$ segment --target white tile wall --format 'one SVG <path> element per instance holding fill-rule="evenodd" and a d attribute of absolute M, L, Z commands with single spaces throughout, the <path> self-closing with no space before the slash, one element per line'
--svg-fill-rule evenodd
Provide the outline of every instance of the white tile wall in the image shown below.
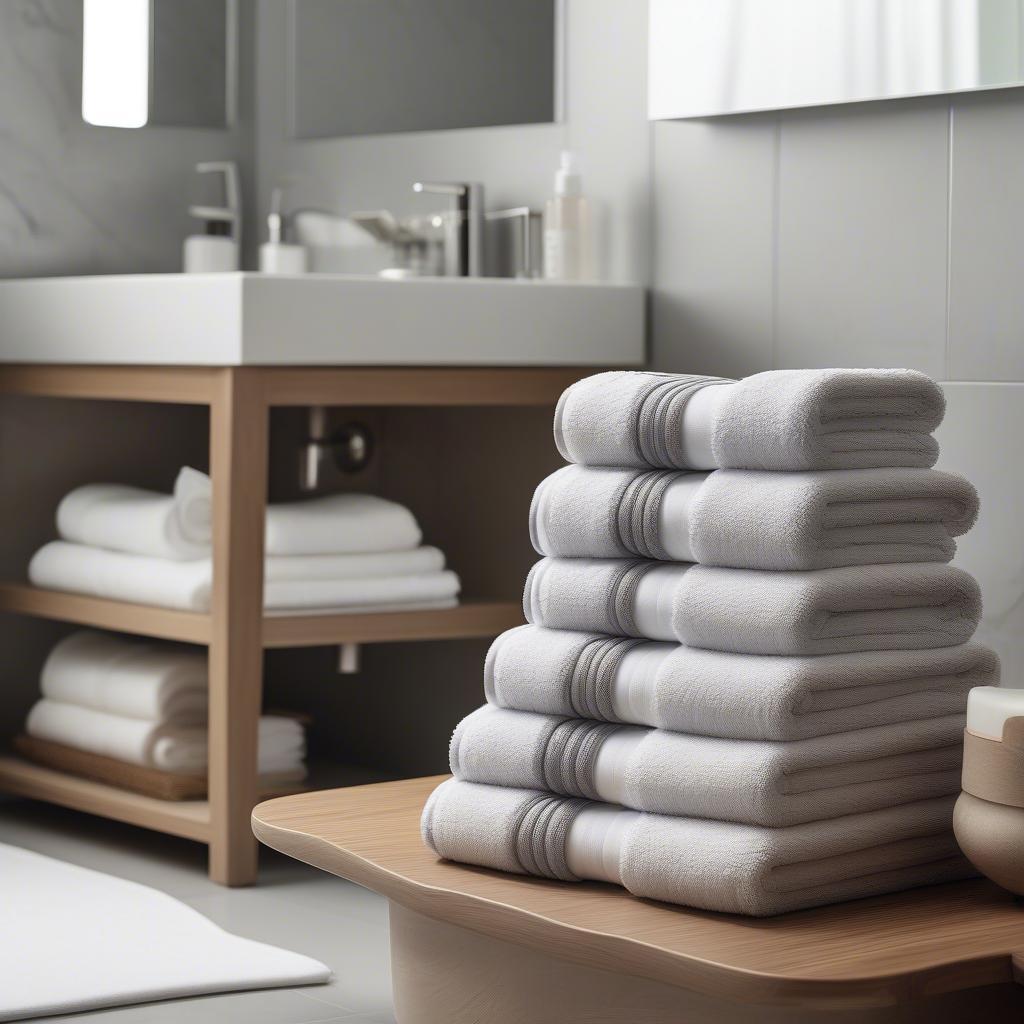
<path fill-rule="evenodd" d="M 947 415 L 938 435 L 942 451 L 940 467 L 961 472 L 978 487 L 983 509 L 977 526 L 961 540 L 956 561 L 980 581 L 986 610 L 977 637 L 1000 652 L 1004 685 L 1024 687 L 1024 537 L 1020 525 L 1024 486 L 1020 447 L 1024 432 L 1024 88 L 1002 92 L 716 120 L 660 123 L 654 128 L 654 358 L 661 368 L 744 375 L 774 366 L 914 366 L 946 381 Z M 775 163 L 771 139 L 779 124 Z"/>
<path fill-rule="evenodd" d="M 777 129 L 773 118 L 738 118 L 715 122 L 703 121 L 659 122 L 653 126 L 656 210 L 654 229 L 654 280 L 652 300 L 653 362 L 658 368 L 740 376 L 772 367 L 774 200 Z"/>
<path fill-rule="evenodd" d="M 951 222 L 949 318 L 949 376 L 970 380 L 1024 380 L 1024 96 L 1020 89 L 996 93 L 966 95 L 953 98 Z"/>
<path fill-rule="evenodd" d="M 661 123 L 654 127 L 654 310 L 652 349 L 658 366 L 745 375 L 772 366 L 872 365 L 917 367 L 940 378 L 968 380 L 1024 380 L 1024 89 L 733 118 Z M 769 137 L 779 124 L 777 159 L 771 166 Z"/>
<path fill-rule="evenodd" d="M 821 367 L 856 363 L 878 366 L 910 366 L 940 377 L 944 372 L 948 113 L 944 103 L 849 106 L 840 110 L 797 112 L 783 119 L 781 129 L 777 218 L 776 365 L 780 367 Z"/>
<path fill-rule="evenodd" d="M 1024 688 L 1024 534 L 1021 527 L 1021 510 L 1024 506 L 1024 464 L 1020 456 L 1021 440 L 1024 436 L 1024 384 L 955 382 L 943 384 L 947 400 L 947 415 L 937 434 L 941 449 L 940 468 L 962 473 L 976 485 L 981 501 L 981 510 L 976 528 L 959 540 L 956 563 L 976 577 L 981 587 L 985 612 L 976 639 L 993 647 L 1000 655 L 1003 667 L 1002 685 Z"/>

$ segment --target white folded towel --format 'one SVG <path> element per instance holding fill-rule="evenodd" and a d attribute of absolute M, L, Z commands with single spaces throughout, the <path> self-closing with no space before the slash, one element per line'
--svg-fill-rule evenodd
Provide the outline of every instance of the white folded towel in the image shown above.
<path fill-rule="evenodd" d="M 209 555 L 211 535 L 210 478 L 186 466 L 181 470 L 175 483 L 173 496 L 120 484 L 92 484 L 79 487 L 69 493 L 59 504 L 56 517 L 58 534 L 65 540 L 101 548 L 176 560 L 198 559 Z"/>
<path fill-rule="evenodd" d="M 266 555 L 352 554 L 416 549 L 423 537 L 418 523 L 410 511 L 403 506 L 375 495 L 356 493 L 347 493 L 308 499 L 303 501 L 267 506 Z"/>
<path fill-rule="evenodd" d="M 534 791 L 482 785 L 449 779 L 429 796 L 420 823 L 425 844 L 440 857 L 503 871 L 571 881 L 585 878 L 621 884 L 634 895 L 717 911 L 763 916 L 969 877 L 976 873 L 959 851 L 951 829 L 954 798 L 947 797 L 783 828 L 769 828 L 719 821 L 638 813 L 611 806 Z"/>
<path fill-rule="evenodd" d="M 42 696 L 57 703 L 75 705 L 132 719 L 190 724 L 203 722 L 207 719 L 208 682 L 206 653 L 193 648 L 166 643 L 124 639 L 115 635 L 91 631 L 78 631 L 67 636 L 54 647 L 43 666 L 40 684 Z"/>
<path fill-rule="evenodd" d="M 270 581 L 296 581 L 361 579 L 408 576 L 439 572 L 445 568 L 445 556 L 437 547 L 421 546 L 410 550 L 346 555 L 315 555 L 269 556 L 265 559 L 265 580 Z"/>
<path fill-rule="evenodd" d="M 608 371 L 577 381 L 562 394 L 556 409 L 554 428 L 556 444 L 566 461 L 592 465 L 704 469 L 727 468 L 779 470 L 843 469 L 891 466 L 931 467 L 939 451 L 932 433 L 942 420 L 945 404 L 939 385 L 920 372 L 902 369 L 804 369 L 766 371 L 736 382 L 710 377 L 637 371 Z"/>
<path fill-rule="evenodd" d="M 207 475 L 187 467 L 180 471 L 172 496 L 133 487 L 110 484 L 87 485 L 74 490 L 61 501 L 57 515 L 57 528 L 61 539 L 110 550 L 176 560 L 198 559 L 209 555 L 212 538 L 212 483 Z M 354 554 L 415 549 L 423 534 L 408 508 L 375 495 L 350 493 L 317 497 L 298 502 L 269 505 L 266 512 L 266 555 Z"/>
<path fill-rule="evenodd" d="M 768 657 L 698 649 L 676 644 L 549 629 L 528 625 L 507 630 L 494 641 L 485 661 L 485 693 L 489 703 L 510 709 L 649 726 L 698 735 L 757 740 L 796 740 L 894 723 L 963 714 L 968 692 L 974 687 L 999 683 L 999 661 L 994 652 L 976 642 L 926 650 L 866 652 L 802 657 Z"/>
<path fill-rule="evenodd" d="M 36 703 L 29 714 L 26 725 L 28 735 L 125 762 L 179 774 L 196 775 L 205 773 L 208 764 L 206 727 L 157 722 L 125 717 L 43 698 Z M 305 756 L 304 730 L 297 720 L 281 716 L 262 716 L 259 722 L 258 747 L 258 773 L 263 774 L 291 774 L 302 769 Z"/>
<path fill-rule="evenodd" d="M 879 563 L 949 561 L 957 548 L 953 538 L 969 530 L 978 514 L 978 499 L 974 488 L 962 477 L 930 469 L 892 468 L 790 472 L 719 470 L 709 474 L 569 465 L 548 476 L 537 488 L 530 510 L 530 535 L 538 554 L 565 557 L 638 557 L 743 568 L 796 570 Z"/>
<path fill-rule="evenodd" d="M 724 739 L 509 710 L 485 705 L 462 720 L 454 732 L 450 746 L 451 773 L 463 781 L 539 790 L 619 804 L 635 810 L 780 827 L 918 801 L 960 792 L 964 715 L 893 724 L 789 742 Z"/>
<path fill-rule="evenodd" d="M 265 607 L 270 614 L 315 610 L 347 613 L 382 611 L 413 610 L 420 608 L 448 608 L 456 606 L 461 584 L 458 576 L 450 570 L 415 575 L 373 578 L 295 581 L 271 581 L 265 584 Z"/>
<path fill-rule="evenodd" d="M 930 563 L 861 566 L 785 572 L 645 561 L 545 558 L 531 569 L 524 592 L 524 611 L 528 622 L 549 628 L 597 632 L 685 643 L 689 646 L 751 654 L 809 655 L 878 650 L 909 650 L 951 646 L 968 641 L 977 627 L 981 606 L 978 584 L 966 573 L 950 565 Z"/>
<path fill-rule="evenodd" d="M 111 599 L 204 613 L 210 609 L 212 570 L 209 559 L 181 562 L 123 553 L 54 540 L 35 553 L 28 567 L 29 580 L 37 586 Z M 423 607 L 452 607 L 457 601 L 460 584 L 457 574 L 446 570 L 402 576 L 298 580 L 279 575 L 276 579 L 268 578 L 264 588 L 264 605 L 269 612 L 394 610 Z"/>

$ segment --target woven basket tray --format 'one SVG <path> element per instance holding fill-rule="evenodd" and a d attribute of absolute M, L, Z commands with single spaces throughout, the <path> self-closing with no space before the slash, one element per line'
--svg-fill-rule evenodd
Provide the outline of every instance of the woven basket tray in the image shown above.
<path fill-rule="evenodd" d="M 43 766 L 163 800 L 186 800 L 205 799 L 207 795 L 207 778 L 170 773 L 79 750 L 60 744 L 20 734 L 14 741 L 14 747 L 24 758 Z M 300 782 L 281 776 L 268 775 L 259 778 L 260 795 L 271 793 L 275 795 L 303 791 L 306 787 Z"/>

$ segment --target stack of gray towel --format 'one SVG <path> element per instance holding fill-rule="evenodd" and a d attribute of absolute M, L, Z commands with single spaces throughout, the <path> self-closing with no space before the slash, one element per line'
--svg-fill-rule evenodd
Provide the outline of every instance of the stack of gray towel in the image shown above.
<path fill-rule="evenodd" d="M 977 496 L 967 480 L 932 469 L 938 453 L 932 433 L 944 414 L 942 391 L 927 376 L 908 370 L 769 371 L 737 382 L 705 377 L 618 371 L 589 377 L 566 390 L 556 410 L 555 438 L 569 464 L 539 484 L 532 506 L 529 529 L 539 555 L 524 590 L 527 625 L 504 633 L 491 647 L 485 669 L 486 704 L 458 725 L 449 750 L 454 778 L 436 789 L 423 812 L 423 838 L 439 856 L 488 867 L 560 879 L 611 881 L 635 894 L 713 910 L 765 915 L 968 876 L 951 831 L 952 806 L 960 784 L 961 743 L 967 692 L 998 679 L 998 661 L 990 650 L 970 642 L 980 615 L 979 588 L 969 575 L 947 563 L 977 515 Z"/>

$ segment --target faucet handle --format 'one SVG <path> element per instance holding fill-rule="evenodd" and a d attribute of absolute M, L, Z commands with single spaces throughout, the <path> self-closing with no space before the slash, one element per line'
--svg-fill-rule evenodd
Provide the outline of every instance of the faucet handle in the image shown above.
<path fill-rule="evenodd" d="M 473 187 L 471 183 L 446 182 L 431 182 L 415 181 L 411 187 L 414 192 L 419 193 L 443 195 L 458 198 L 467 196 L 471 191 Z"/>

